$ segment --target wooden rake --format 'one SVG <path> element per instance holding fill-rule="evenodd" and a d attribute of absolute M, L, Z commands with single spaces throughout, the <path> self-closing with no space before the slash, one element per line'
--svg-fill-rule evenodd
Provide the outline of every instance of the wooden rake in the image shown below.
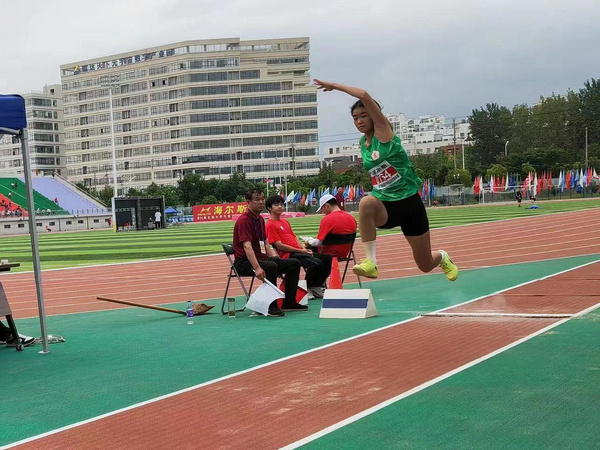
<path fill-rule="evenodd" d="M 128 301 L 112 299 L 104 297 L 97 297 L 98 300 L 138 307 L 155 310 L 179 314 L 186 316 L 186 311 L 152 305 L 142 304 Z M 207 305 L 203 303 L 197 303 L 193 305 L 194 316 L 199 315 L 203 315 L 215 306 Z"/>

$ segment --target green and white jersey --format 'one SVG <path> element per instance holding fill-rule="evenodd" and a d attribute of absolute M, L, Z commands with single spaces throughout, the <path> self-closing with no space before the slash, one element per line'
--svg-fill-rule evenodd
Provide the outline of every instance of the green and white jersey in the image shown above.
<path fill-rule="evenodd" d="M 361 138 L 360 143 L 363 165 L 370 174 L 373 187 L 372 195 L 382 201 L 398 201 L 409 197 L 417 193 L 422 183 L 421 179 L 417 176 L 406 152 L 403 148 L 399 137 L 395 134 L 393 139 L 386 143 L 382 143 L 373 135 L 369 148 L 365 144 L 365 135 Z"/>

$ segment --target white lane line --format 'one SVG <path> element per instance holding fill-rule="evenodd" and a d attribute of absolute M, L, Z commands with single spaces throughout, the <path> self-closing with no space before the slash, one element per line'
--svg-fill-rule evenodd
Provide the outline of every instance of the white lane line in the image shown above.
<path fill-rule="evenodd" d="M 482 362 L 516 346 L 570 320 L 570 318 L 566 318 L 544 328 L 495 351 L 481 357 L 462 366 L 424 383 L 412 389 L 372 407 L 307 437 L 292 443 L 281 448 L 286 450 L 298 448 L 350 424 L 355 422 L 384 408 L 436 384 L 452 376 L 470 368 Z"/>
<path fill-rule="evenodd" d="M 575 314 L 569 313 L 551 313 L 547 314 L 539 313 L 487 313 L 483 312 L 471 313 L 466 312 L 462 313 L 458 312 L 454 313 L 447 312 L 449 313 L 429 313 L 422 315 L 426 317 L 468 317 L 483 318 L 488 317 L 492 318 L 496 317 L 521 318 L 566 318 L 575 317 Z"/>
<path fill-rule="evenodd" d="M 348 342 L 423 318 L 423 315 L 408 319 L 331 343 L 291 355 L 231 374 L 141 402 L 69 425 L 37 435 L 0 447 L 0 450 L 4 450 L 37 440 L 93 422 L 157 402 L 248 373 L 305 355 Z M 307 443 L 336 429 L 374 412 L 381 405 L 380 409 L 439 381 L 495 355 L 545 331 L 571 319 L 567 318 L 542 330 L 481 358 L 430 381 L 414 389 L 356 415 L 354 420 L 348 419 L 297 442 Z M 515 286 L 520 286 L 578 269 L 600 261 L 600 259 L 535 280 Z M 507 288 L 451 307 L 455 307 L 498 294 L 512 288 Z M 591 307 L 579 314 L 587 313 L 595 308 Z M 433 312 L 435 313 L 442 312 L 449 307 Z"/>

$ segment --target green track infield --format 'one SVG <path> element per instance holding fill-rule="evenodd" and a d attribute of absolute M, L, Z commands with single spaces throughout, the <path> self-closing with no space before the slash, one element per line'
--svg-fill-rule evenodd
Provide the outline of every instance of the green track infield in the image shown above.
<path fill-rule="evenodd" d="M 380 316 L 365 320 L 319 320 L 320 302 L 312 302 L 308 313 L 291 313 L 282 319 L 258 317 L 250 318 L 246 311 L 233 320 L 217 312 L 195 318 L 195 325 L 187 325 L 185 317 L 167 313 L 136 308 L 48 317 L 48 332 L 66 337 L 66 342 L 50 345 L 50 355 L 38 355 L 39 345 L 18 353 L 12 348 L 0 348 L 0 376 L 3 381 L 3 400 L 7 406 L 0 414 L 0 445 L 10 443 L 262 364 L 433 311 L 469 300 L 599 259 L 599 255 L 463 271 L 453 290 L 446 289 L 448 282 L 442 274 L 365 283 L 372 290 Z M 434 396 L 431 404 L 422 406 L 422 417 L 432 417 L 447 394 L 447 414 L 452 415 L 452 409 L 469 409 L 469 399 L 479 392 L 477 388 L 488 383 L 508 382 L 508 376 L 500 377 L 493 371 L 470 384 L 465 381 L 458 398 L 452 390 L 438 398 Z M 567 344 L 558 344 L 556 352 L 563 352 L 558 368 L 566 368 L 580 352 L 597 350 L 597 341 L 584 340 L 585 331 L 576 343 L 582 349 L 569 351 Z M 543 374 L 538 367 L 524 365 L 528 357 L 510 359 L 503 370 L 510 374 Z M 507 392 L 498 392 L 492 399 L 507 407 L 491 404 L 487 421 L 493 421 L 496 409 L 507 412 L 512 408 Z M 38 333 L 38 319 L 18 320 L 19 330 L 25 334 Z M 423 447 L 436 444 L 436 440 L 426 441 L 429 435 L 436 436 L 437 430 L 428 433 L 424 426 L 417 443 Z M 458 447 L 473 444 L 479 433 L 493 431 L 469 429 L 470 437 L 463 437 Z M 522 401 L 515 391 L 514 402 L 524 402 L 537 396 L 528 388 Z M 590 396 L 598 390 L 586 381 L 580 385 Z M 394 437 L 382 435 L 382 441 L 367 443 L 372 447 Z M 461 427 L 454 420 L 451 432 L 460 434 Z M 447 444 L 452 435 L 435 437 Z M 550 343 L 554 342 L 545 336 L 533 340 Z M 420 424 L 415 418 L 413 434 Z M 597 371 L 585 376 L 598 377 Z M 339 447 L 330 441 L 328 448 Z M 181 309 L 183 304 L 168 305 Z M 481 372 L 483 364 L 473 368 Z M 207 303 L 218 304 L 216 300 Z"/>

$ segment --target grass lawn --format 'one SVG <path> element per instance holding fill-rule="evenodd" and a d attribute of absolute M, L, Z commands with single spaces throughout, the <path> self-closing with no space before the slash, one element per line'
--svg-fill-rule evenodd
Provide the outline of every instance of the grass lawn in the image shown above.
<path fill-rule="evenodd" d="M 108 230 L 96 230 L 81 232 L 47 233 L 39 235 L 40 256 L 42 269 L 48 269 L 161 258 L 191 256 L 221 252 L 220 243 L 232 241 L 233 221 L 209 223 L 193 224 L 161 230 L 114 233 Z M 528 201 L 519 209 L 516 204 L 497 204 L 460 207 L 450 207 L 428 208 L 428 212 L 431 228 L 435 228 L 570 211 L 600 207 L 600 198 L 589 200 L 548 201 L 539 203 L 540 210 L 527 210 Z M 30 239 L 28 235 L 2 237 L 2 247 L 1 258 L 21 263 L 21 267 L 13 271 L 32 271 L 32 263 Z M 312 215 L 304 218 L 291 219 L 290 223 L 298 236 L 306 235 L 315 236 L 322 215 Z M 384 234 L 399 232 L 399 230 L 389 230 L 379 233 Z"/>

